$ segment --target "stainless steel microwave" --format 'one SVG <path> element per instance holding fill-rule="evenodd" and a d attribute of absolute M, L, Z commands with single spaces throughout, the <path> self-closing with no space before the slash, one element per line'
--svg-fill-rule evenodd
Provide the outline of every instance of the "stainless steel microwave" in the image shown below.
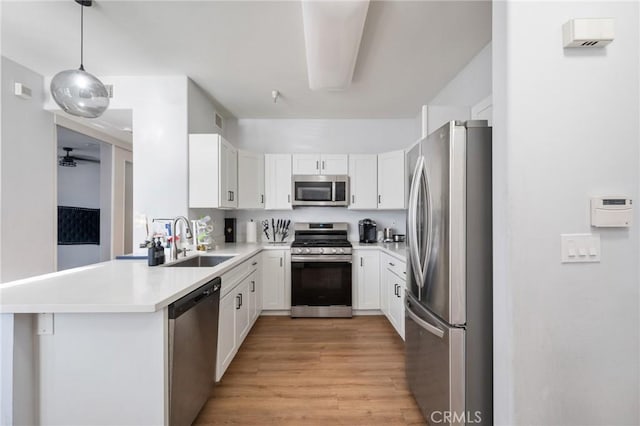
<path fill-rule="evenodd" d="M 348 206 L 349 196 L 349 177 L 346 175 L 294 175 L 292 179 L 293 206 Z"/>

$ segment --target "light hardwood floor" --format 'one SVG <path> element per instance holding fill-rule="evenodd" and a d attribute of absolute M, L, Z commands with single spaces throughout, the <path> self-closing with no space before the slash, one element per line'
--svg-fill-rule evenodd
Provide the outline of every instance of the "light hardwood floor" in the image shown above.
<path fill-rule="evenodd" d="M 195 425 L 231 424 L 238 425 L 290 425 L 303 426 L 346 425 L 424 425 L 425 421 L 407 387 L 404 369 L 404 343 L 384 316 L 364 316 L 351 319 L 293 319 L 286 317 L 260 317 L 219 384 L 214 389 L 211 397 L 196 420 Z"/>

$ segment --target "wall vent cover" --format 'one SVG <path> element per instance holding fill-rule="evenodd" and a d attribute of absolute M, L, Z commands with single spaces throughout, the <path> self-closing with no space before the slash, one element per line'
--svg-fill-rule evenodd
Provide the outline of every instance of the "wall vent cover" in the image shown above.
<path fill-rule="evenodd" d="M 222 130 L 223 128 L 223 120 L 222 116 L 217 113 L 215 113 L 215 124 L 218 128 Z"/>

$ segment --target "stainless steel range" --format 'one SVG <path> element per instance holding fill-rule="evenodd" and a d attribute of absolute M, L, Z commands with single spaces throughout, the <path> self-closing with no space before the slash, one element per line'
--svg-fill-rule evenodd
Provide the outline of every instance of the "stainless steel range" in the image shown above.
<path fill-rule="evenodd" d="M 298 223 L 294 225 L 295 239 L 291 246 L 292 289 L 291 312 L 291 317 L 352 317 L 352 246 L 348 239 L 348 223 Z"/>

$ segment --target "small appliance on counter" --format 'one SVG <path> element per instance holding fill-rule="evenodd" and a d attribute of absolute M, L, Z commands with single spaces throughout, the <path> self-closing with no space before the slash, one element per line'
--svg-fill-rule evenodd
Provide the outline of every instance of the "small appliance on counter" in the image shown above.
<path fill-rule="evenodd" d="M 391 228 L 384 228 L 383 233 L 383 242 L 393 242 L 393 229 Z"/>
<path fill-rule="evenodd" d="M 376 222 L 371 219 L 367 219 L 359 220 L 359 239 L 360 243 L 377 243 L 377 227 Z"/>
<path fill-rule="evenodd" d="M 403 234 L 394 234 L 393 237 L 393 242 L 405 242 L 405 235 Z"/>

